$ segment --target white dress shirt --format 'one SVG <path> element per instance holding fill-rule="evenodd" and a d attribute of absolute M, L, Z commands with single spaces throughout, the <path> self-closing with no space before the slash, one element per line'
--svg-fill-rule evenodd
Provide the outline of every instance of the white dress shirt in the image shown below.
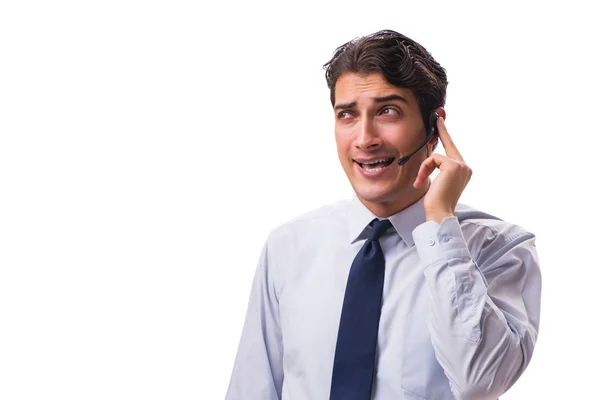
<path fill-rule="evenodd" d="M 428 399 L 496 399 L 507 390 L 523 372 L 531 359 L 539 328 L 541 278 L 534 235 L 515 225 L 461 204 L 456 207 L 455 216 L 445 218 L 441 224 L 426 220 L 422 199 L 389 218 L 393 225 L 380 239 L 386 262 L 382 307 L 378 335 L 376 362 L 372 400 Z M 225 400 L 327 400 L 329 396 L 336 341 L 348 273 L 353 260 L 367 237 L 374 215 L 355 197 L 313 211 L 281 226 L 271 232 L 262 252 L 252 287 L 247 314 L 227 394 Z"/>

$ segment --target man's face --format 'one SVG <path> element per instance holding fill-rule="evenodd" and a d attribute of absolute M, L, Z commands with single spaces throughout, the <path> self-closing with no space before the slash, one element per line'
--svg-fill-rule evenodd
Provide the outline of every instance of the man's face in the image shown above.
<path fill-rule="evenodd" d="M 335 118 L 335 135 L 339 159 L 351 184 L 359 199 L 378 216 L 386 217 L 413 203 L 427 191 L 429 185 L 424 185 L 417 191 L 412 185 L 417 175 L 421 162 L 427 158 L 427 154 L 436 139 L 432 139 L 428 145 L 414 155 L 402 166 L 398 165 L 398 158 L 409 154 L 421 145 L 426 136 L 418 102 L 412 90 L 399 88 L 390 84 L 379 74 L 361 75 L 353 73 L 345 73 L 336 81 L 334 110 Z"/>

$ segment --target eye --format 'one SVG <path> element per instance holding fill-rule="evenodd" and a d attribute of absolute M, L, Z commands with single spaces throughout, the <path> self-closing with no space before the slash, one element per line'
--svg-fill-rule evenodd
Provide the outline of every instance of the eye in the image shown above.
<path fill-rule="evenodd" d="M 400 115 L 400 111 L 395 108 L 391 107 L 384 107 L 380 112 L 381 115 Z"/>
<path fill-rule="evenodd" d="M 352 114 L 348 111 L 340 111 L 339 113 L 338 111 L 337 118 L 340 119 L 347 119 L 352 117 Z"/>

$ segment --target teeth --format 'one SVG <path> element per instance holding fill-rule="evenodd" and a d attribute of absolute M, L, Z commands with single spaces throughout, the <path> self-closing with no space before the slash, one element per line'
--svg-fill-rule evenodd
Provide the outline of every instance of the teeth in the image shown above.
<path fill-rule="evenodd" d="M 380 171 L 385 168 L 383 167 L 378 167 L 372 168 L 364 167 L 365 170 L 370 173 L 375 173 Z"/>
<path fill-rule="evenodd" d="M 383 159 L 374 160 L 372 161 L 362 162 L 363 165 L 368 165 L 377 163 L 386 161 L 387 160 L 389 159 L 385 158 Z"/>

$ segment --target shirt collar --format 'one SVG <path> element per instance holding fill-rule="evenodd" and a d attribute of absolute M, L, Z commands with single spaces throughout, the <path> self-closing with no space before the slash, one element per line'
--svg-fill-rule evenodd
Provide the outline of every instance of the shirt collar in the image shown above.
<path fill-rule="evenodd" d="M 414 241 L 412 235 L 413 230 L 418 226 L 426 221 L 424 206 L 424 195 L 419 200 L 388 218 L 397 232 L 408 246 L 414 246 Z M 366 235 L 366 229 L 372 220 L 377 217 L 361 203 L 355 193 L 351 201 L 348 219 L 349 217 L 349 240 L 353 243 Z"/>

